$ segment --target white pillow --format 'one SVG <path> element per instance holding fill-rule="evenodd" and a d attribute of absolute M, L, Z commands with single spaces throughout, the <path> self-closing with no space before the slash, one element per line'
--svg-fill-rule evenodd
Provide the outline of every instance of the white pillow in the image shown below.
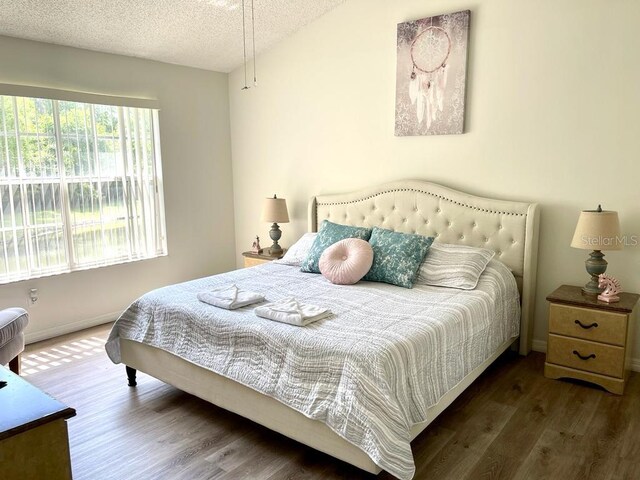
<path fill-rule="evenodd" d="M 494 256 L 496 252 L 486 249 L 460 245 L 434 243 L 429 250 L 419 270 L 416 284 L 420 284 L 469 290 L 475 289 L 480 277 L 489 262 Z"/>
<path fill-rule="evenodd" d="M 275 263 L 300 267 L 307 255 L 318 233 L 313 233 L 306 233 L 288 249 L 283 258 L 275 261 Z"/>

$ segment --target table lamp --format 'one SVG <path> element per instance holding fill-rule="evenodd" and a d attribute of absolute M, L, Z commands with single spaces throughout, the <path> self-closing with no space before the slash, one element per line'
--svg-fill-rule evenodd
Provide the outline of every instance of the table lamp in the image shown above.
<path fill-rule="evenodd" d="M 279 198 L 274 194 L 273 198 L 266 198 L 263 204 L 263 208 L 261 218 L 263 222 L 272 222 L 272 224 L 269 235 L 273 242 L 272 246 L 268 249 L 270 255 L 275 256 L 282 255 L 283 250 L 278 243 L 282 233 L 277 223 L 289 223 L 289 218 L 285 199 Z"/>
<path fill-rule="evenodd" d="M 598 276 L 607 270 L 607 262 L 604 258 L 603 250 L 622 250 L 622 244 L 619 240 L 620 236 L 620 227 L 617 211 L 603 211 L 599 204 L 597 210 L 585 210 L 581 212 L 570 247 L 593 250 L 586 262 L 586 269 L 591 277 L 590 281 L 582 288 L 582 292 L 587 295 L 597 295 L 602 291 L 598 286 Z"/>

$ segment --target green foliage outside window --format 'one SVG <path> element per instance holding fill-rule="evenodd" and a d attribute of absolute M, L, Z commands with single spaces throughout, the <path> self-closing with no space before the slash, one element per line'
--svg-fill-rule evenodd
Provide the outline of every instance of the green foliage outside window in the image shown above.
<path fill-rule="evenodd" d="M 67 238 L 71 238 L 76 263 L 90 262 L 102 259 L 155 251 L 155 205 L 152 200 L 155 193 L 155 164 L 151 110 L 22 97 L 0 96 L 0 248 L 0 278 L 25 270 L 53 268 L 67 263 Z M 28 257 L 38 265 L 25 265 Z"/>

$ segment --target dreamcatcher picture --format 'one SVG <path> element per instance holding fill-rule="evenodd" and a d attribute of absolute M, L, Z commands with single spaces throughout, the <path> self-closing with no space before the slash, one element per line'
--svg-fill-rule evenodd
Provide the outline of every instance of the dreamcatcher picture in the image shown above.
<path fill-rule="evenodd" d="M 463 133 L 467 47 L 469 22 L 469 10 L 398 24 L 398 58 L 396 96 L 396 135 L 415 135 Z"/>

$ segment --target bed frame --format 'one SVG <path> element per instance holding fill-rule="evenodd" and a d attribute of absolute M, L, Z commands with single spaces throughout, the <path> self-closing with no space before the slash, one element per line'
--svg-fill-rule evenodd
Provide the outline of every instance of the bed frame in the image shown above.
<path fill-rule="evenodd" d="M 474 196 L 424 181 L 399 181 L 346 194 L 324 195 L 312 198 L 309 204 L 309 229 L 316 232 L 323 219 L 355 226 L 378 226 L 404 232 L 435 236 L 437 242 L 461 244 L 489 248 L 496 252 L 496 258 L 509 267 L 516 278 L 521 296 L 522 308 L 519 348 L 520 354 L 525 355 L 531 350 L 537 263 L 539 210 L 536 204 L 491 199 Z M 274 399 L 160 349 L 121 338 L 121 356 L 127 371 L 130 386 L 135 386 L 136 370 L 140 370 L 176 387 L 369 472 L 377 474 L 382 470 L 361 450 L 329 429 L 324 423 L 310 419 Z M 492 362 L 515 342 L 507 341 L 498 348 L 492 356 L 472 371 L 434 405 L 428 409 L 427 421 L 415 425 L 412 429 L 412 440 L 420 433 L 476 379 Z"/>

